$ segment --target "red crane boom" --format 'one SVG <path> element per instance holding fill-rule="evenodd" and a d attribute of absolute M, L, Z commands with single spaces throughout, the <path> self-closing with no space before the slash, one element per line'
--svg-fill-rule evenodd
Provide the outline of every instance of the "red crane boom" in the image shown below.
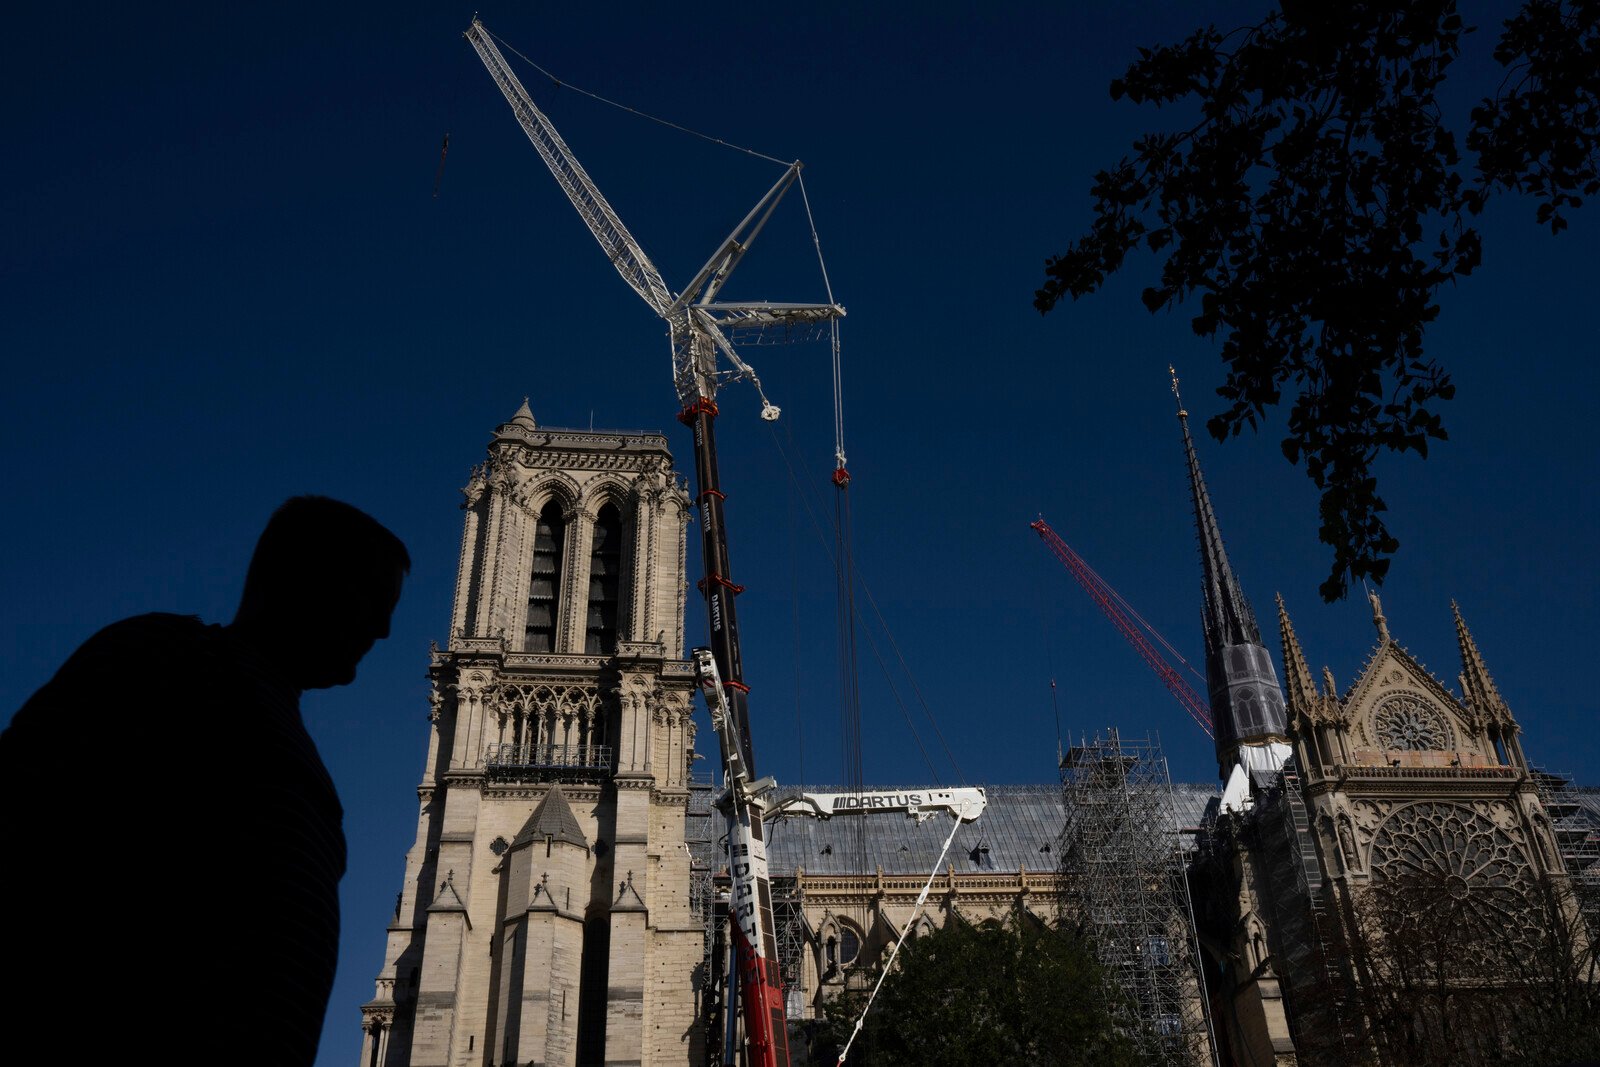
<path fill-rule="evenodd" d="M 1041 518 L 1029 525 L 1069 571 L 1175 697 L 1208 737 L 1214 737 L 1210 710 L 1207 704 L 1160 654 L 1122 609 L 1115 593 L 1061 537 Z"/>

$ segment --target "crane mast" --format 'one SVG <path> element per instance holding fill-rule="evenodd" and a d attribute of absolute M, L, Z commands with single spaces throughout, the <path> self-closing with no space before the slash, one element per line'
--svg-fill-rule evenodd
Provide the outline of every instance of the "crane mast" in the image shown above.
<path fill-rule="evenodd" d="M 701 517 L 703 576 L 699 584 L 707 606 L 711 648 L 696 651 L 696 665 L 719 738 L 727 788 L 723 798 L 731 882 L 730 921 L 735 933 L 738 1000 L 742 1003 L 750 1061 L 754 1067 L 789 1067 L 787 1029 L 761 820 L 763 803 L 756 787 L 746 684 L 743 675 L 735 599 L 742 588 L 732 581 L 715 437 L 717 386 L 728 379 L 751 381 L 762 402 L 761 417 L 776 420 L 780 411 L 766 399 L 754 370 L 745 362 L 723 329 L 759 332 L 814 327 L 845 315 L 837 304 L 716 301 L 716 297 L 801 170 L 796 160 L 721 244 L 681 293 L 673 295 L 660 273 L 554 127 L 535 104 L 476 16 L 465 34 L 557 182 L 624 281 L 667 323 L 671 342 L 673 383 L 681 406 L 678 418 L 693 431 L 697 502 Z M 732 370 L 719 370 L 718 357 L 726 358 Z"/>

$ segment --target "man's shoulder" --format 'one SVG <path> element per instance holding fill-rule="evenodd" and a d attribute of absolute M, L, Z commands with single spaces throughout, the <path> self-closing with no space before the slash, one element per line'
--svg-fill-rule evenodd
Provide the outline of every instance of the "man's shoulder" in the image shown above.
<path fill-rule="evenodd" d="M 86 649 L 111 643 L 119 645 L 129 642 L 188 640 L 202 640 L 208 634 L 219 631 L 220 627 L 206 624 L 198 616 L 156 612 L 133 616 L 113 623 L 96 632 L 81 648 Z"/>
<path fill-rule="evenodd" d="M 176 682 L 174 672 L 182 663 L 202 663 L 209 658 L 222 628 L 206 624 L 197 617 L 163 613 L 150 613 L 121 620 L 100 629 L 71 654 L 49 681 L 23 706 L 81 700 L 85 693 L 108 689 L 148 699 L 169 686 L 151 684 L 166 679 Z"/>
<path fill-rule="evenodd" d="M 83 673 L 99 680 L 112 672 L 141 674 L 154 671 L 166 671 L 181 663 L 214 655 L 222 627 L 207 624 L 197 617 L 163 613 L 150 613 L 124 619 L 106 626 L 91 637 L 64 663 L 56 678 Z"/>

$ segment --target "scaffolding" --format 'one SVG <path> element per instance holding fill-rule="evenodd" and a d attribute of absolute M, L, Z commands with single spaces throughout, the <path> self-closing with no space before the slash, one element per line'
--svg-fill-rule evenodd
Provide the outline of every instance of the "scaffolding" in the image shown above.
<path fill-rule="evenodd" d="M 1302 1064 L 1341 1066 L 1359 1060 L 1364 1040 L 1359 1028 L 1361 1011 L 1352 1000 L 1355 988 L 1345 937 L 1337 912 L 1337 905 L 1324 877 L 1298 772 L 1292 763 L 1281 772 L 1256 809 L 1255 832 L 1266 857 L 1274 927 L 1274 958 L 1278 976 L 1294 991 L 1289 1018 Z"/>
<path fill-rule="evenodd" d="M 1167 765 L 1156 739 L 1123 740 L 1114 729 L 1070 749 L 1060 766 L 1066 822 L 1061 841 L 1064 923 L 1083 929 L 1116 992 L 1110 1002 L 1145 1067 L 1188 1067 L 1215 1062 L 1186 875 L 1187 858 L 1179 827 Z"/>
<path fill-rule="evenodd" d="M 1571 776 L 1535 769 L 1533 776 L 1543 806 L 1550 821 L 1557 848 L 1591 938 L 1600 938 L 1600 792 L 1593 787 L 1576 787 Z"/>

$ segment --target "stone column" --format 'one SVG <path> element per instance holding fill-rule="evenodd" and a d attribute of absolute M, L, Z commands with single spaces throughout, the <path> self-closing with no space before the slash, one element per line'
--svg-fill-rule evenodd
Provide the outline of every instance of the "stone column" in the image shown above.
<path fill-rule="evenodd" d="M 565 516 L 568 532 L 566 570 L 567 586 L 561 613 L 564 635 L 558 635 L 564 643 L 557 646 L 558 650 L 576 654 L 584 654 L 586 641 L 590 567 L 594 522 L 594 516 L 582 507 L 574 509 Z"/>

